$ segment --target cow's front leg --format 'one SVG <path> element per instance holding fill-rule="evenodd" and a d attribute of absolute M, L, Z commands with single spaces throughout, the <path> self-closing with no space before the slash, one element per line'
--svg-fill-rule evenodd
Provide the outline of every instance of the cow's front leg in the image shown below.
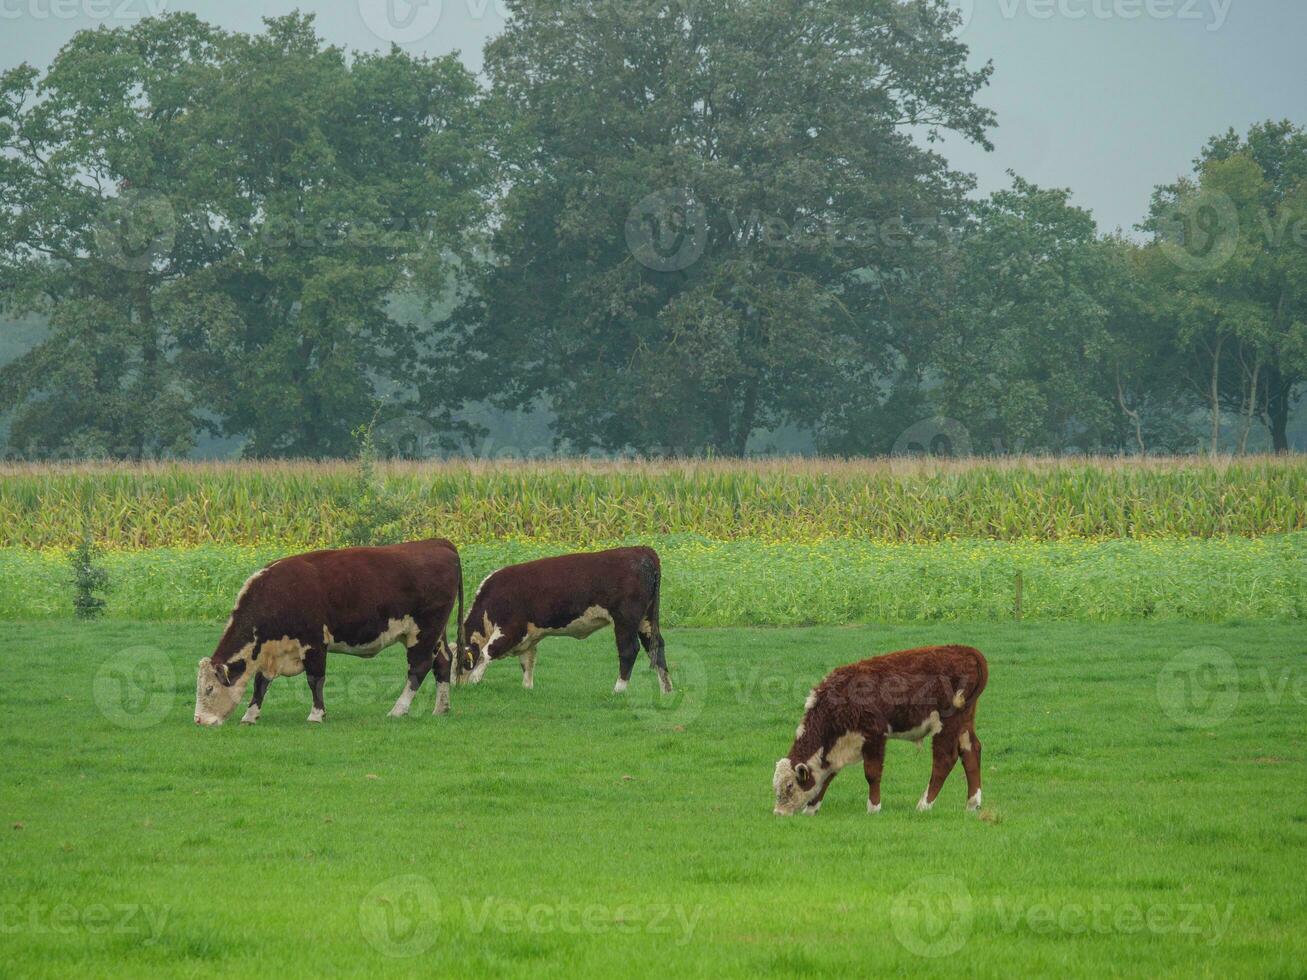
<path fill-rule="evenodd" d="M 262 703 L 271 680 L 260 671 L 256 671 L 252 699 L 244 715 L 241 720 L 241 724 L 255 724 L 260 716 Z"/>
<path fill-rule="evenodd" d="M 816 815 L 820 809 L 825 795 L 834 778 L 838 774 L 838 770 L 830 770 L 823 778 L 822 785 L 814 798 L 808 802 L 800 812 L 806 815 Z"/>
<path fill-rule="evenodd" d="M 537 653 L 536 648 L 532 646 L 522 652 L 519 657 L 523 675 L 522 681 L 524 689 L 533 689 L 533 674 Z"/>
<path fill-rule="evenodd" d="M 881 785 L 886 739 L 882 736 L 875 736 L 864 741 L 862 750 L 865 776 L 868 783 L 868 813 L 879 813 L 881 809 Z"/>
<path fill-rule="evenodd" d="M 325 708 L 323 698 L 323 689 L 325 682 L 326 656 L 325 652 L 319 651 L 312 651 L 304 657 L 305 671 L 313 702 L 313 707 L 306 721 L 313 723 L 321 723 L 325 716 Z"/>

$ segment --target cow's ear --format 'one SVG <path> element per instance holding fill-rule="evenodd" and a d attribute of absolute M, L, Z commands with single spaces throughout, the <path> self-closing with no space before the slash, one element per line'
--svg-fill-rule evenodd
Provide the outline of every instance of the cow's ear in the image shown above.
<path fill-rule="evenodd" d="M 797 781 L 802 788 L 807 789 L 811 787 L 815 782 L 810 767 L 805 763 L 799 763 L 795 768 L 795 773 Z"/>
<path fill-rule="evenodd" d="M 246 661 L 241 660 L 225 666 L 224 683 L 229 686 L 244 675 L 248 665 Z"/>

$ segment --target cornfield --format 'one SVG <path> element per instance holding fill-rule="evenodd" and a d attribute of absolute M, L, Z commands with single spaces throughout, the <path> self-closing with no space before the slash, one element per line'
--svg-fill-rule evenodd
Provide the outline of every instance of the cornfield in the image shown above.
<path fill-rule="evenodd" d="M 691 535 L 715 541 L 750 540 L 767 543 L 813 543 L 842 538 L 884 543 L 920 543 L 964 539 L 1056 541 L 1111 539 L 1253 537 L 1307 529 L 1307 458 L 1253 457 L 1234 460 L 1154 459 L 878 460 L 675 461 L 391 462 L 377 468 L 385 493 L 401 514 L 398 537 L 445 536 L 461 544 L 510 540 L 581 545 L 654 536 Z M 357 467 L 351 463 L 262 463 L 14 465 L 0 467 L 0 548 L 67 549 L 79 538 L 86 503 L 96 543 L 113 551 L 218 545 L 308 548 L 335 544 L 349 516 L 357 484 Z"/>

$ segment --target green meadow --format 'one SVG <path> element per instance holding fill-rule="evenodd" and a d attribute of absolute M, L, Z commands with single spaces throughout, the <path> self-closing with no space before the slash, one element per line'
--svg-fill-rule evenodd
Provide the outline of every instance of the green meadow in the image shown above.
<path fill-rule="evenodd" d="M 6 763 L 0 776 L 3 972 L 9 976 L 547 975 L 560 976 L 1032 975 L 1299 976 L 1306 957 L 1307 885 L 1307 641 L 1297 625 L 962 623 L 889 627 L 669 630 L 667 650 L 678 692 L 663 701 L 643 668 L 625 698 L 610 693 L 617 666 L 610 634 L 543 644 L 533 692 L 523 690 L 515 663 L 495 664 L 480 688 L 455 688 L 451 716 L 432 718 L 430 684 L 405 720 L 384 717 L 404 678 L 397 649 L 371 662 L 331 659 L 325 724 L 307 725 L 308 689 L 299 677 L 274 682 L 258 726 L 197 729 L 191 719 L 194 661 L 211 650 L 221 622 L 5 623 L 0 685 Z M 782 819 L 771 815 L 770 770 L 787 748 L 808 687 L 832 666 L 893 649 L 943 640 L 974 643 L 989 655 L 992 679 L 979 707 L 986 805 L 979 816 L 965 813 L 962 773 L 952 774 L 934 811 L 916 814 L 930 754 L 893 742 L 885 767 L 885 811 L 869 817 L 857 766 L 838 777 L 819 816 Z"/>

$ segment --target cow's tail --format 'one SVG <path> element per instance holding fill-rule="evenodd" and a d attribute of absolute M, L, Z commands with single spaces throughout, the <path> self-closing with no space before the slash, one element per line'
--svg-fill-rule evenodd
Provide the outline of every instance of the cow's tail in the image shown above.
<path fill-rule="evenodd" d="M 460 555 L 456 554 L 456 558 L 458 570 L 458 588 L 456 634 L 456 650 L 455 673 L 459 673 L 465 669 L 466 634 L 464 620 L 464 581 Z"/>

